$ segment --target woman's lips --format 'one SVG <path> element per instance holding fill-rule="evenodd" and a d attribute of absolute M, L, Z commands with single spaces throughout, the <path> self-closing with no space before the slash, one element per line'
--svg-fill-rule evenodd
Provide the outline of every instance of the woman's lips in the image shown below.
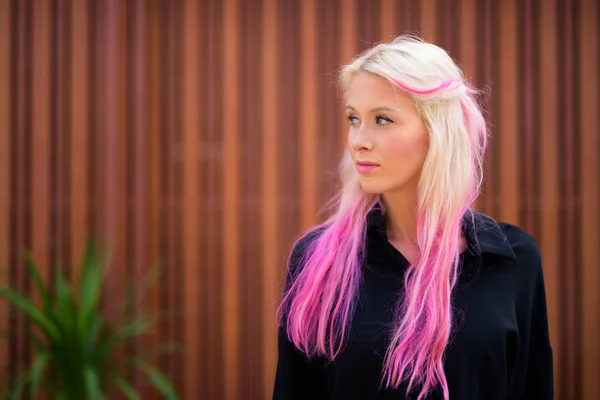
<path fill-rule="evenodd" d="M 359 173 L 364 174 L 368 173 L 381 166 L 379 164 L 369 161 L 356 161 L 356 163 L 357 169 Z"/>

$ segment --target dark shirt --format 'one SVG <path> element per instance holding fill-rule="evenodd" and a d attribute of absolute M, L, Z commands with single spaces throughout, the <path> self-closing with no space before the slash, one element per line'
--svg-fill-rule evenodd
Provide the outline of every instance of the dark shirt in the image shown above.
<path fill-rule="evenodd" d="M 451 399 L 465 400 L 524 399 L 553 399 L 553 362 L 548 330 L 546 301 L 540 254 L 535 240 L 527 233 L 511 224 L 497 222 L 483 214 L 473 211 L 466 214 L 462 221 L 468 249 L 460 255 L 460 276 L 453 293 L 453 328 L 444 357 L 444 367 Z M 309 359 L 290 342 L 285 331 L 285 317 L 279 329 L 279 354 L 273 400 L 317 399 L 417 399 L 417 392 L 407 396 L 405 385 L 395 389 L 380 388 L 383 360 L 389 342 L 393 311 L 398 294 L 402 295 L 402 281 L 409 262 L 387 241 L 385 219 L 379 210 L 372 210 L 367 217 L 367 249 L 358 301 L 352 321 L 351 332 L 343 352 L 331 362 L 321 356 Z M 298 263 L 308 245 L 319 233 L 313 230 L 292 249 L 286 291 L 300 266 Z M 443 399 L 440 388 L 435 388 L 426 399 Z"/>

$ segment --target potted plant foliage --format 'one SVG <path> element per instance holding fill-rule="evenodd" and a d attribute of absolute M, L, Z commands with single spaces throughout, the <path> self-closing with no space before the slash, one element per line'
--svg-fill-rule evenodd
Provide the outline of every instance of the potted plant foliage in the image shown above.
<path fill-rule="evenodd" d="M 70 284 L 59 268 L 50 282 L 43 282 L 39 268 L 29 255 L 26 260 L 27 271 L 37 293 L 35 297 L 8 287 L 0 287 L 0 295 L 23 314 L 33 328 L 31 338 L 34 351 L 31 364 L 10 383 L 5 399 L 20 399 L 23 394 L 28 394 L 33 400 L 41 393 L 54 400 L 109 400 L 114 393 L 121 392 L 129 399 L 141 399 L 140 394 L 128 378 L 135 369 L 168 400 L 178 399 L 176 392 L 167 378 L 150 364 L 149 360 L 140 355 L 128 354 L 127 348 L 131 340 L 148 332 L 150 326 L 147 316 L 139 315 L 138 310 L 133 310 L 124 322 L 117 322 L 107 318 L 103 310 L 101 295 L 107 272 L 95 246 L 89 242 L 80 269 L 80 279 L 74 284 Z M 145 284 L 150 285 L 149 274 L 145 278 Z"/>

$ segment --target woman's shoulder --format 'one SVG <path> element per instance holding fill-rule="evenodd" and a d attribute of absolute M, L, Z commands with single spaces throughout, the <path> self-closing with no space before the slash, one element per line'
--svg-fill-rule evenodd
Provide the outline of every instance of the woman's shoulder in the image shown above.
<path fill-rule="evenodd" d="M 537 241 L 532 234 L 517 224 L 495 219 L 487 215 L 477 212 L 476 217 L 477 221 L 475 230 L 482 248 L 505 256 L 517 264 L 520 268 L 534 272 L 541 270 L 541 253 Z"/>
<path fill-rule="evenodd" d="M 540 265 L 541 261 L 541 253 L 537 242 L 533 235 L 520 226 L 509 222 L 499 221 L 498 223 L 504 233 L 507 240 L 515 254 L 517 262 L 524 263 L 535 267 Z"/>
<path fill-rule="evenodd" d="M 539 264 L 541 261 L 540 249 L 536 240 L 531 233 L 516 224 L 501 220 L 497 220 L 490 216 L 476 211 L 475 214 L 475 223 L 474 230 L 481 247 L 483 251 L 495 252 L 505 256 L 513 261 L 518 263 L 535 264 Z"/>

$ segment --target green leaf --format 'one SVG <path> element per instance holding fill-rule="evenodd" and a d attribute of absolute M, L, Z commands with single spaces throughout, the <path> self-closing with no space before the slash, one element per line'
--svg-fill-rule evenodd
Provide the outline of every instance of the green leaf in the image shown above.
<path fill-rule="evenodd" d="M 43 352 L 38 354 L 31 368 L 31 375 L 30 396 L 33 400 L 35 398 L 37 393 L 44 369 L 48 363 L 50 356 L 48 352 Z"/>
<path fill-rule="evenodd" d="M 164 395 L 167 400 L 178 400 L 178 397 L 174 389 L 168 379 L 161 373 L 150 365 L 143 361 L 138 359 L 134 362 L 137 367 L 146 374 L 152 384 Z"/>
<path fill-rule="evenodd" d="M 55 277 L 56 303 L 55 317 L 60 328 L 62 328 L 63 333 L 69 333 L 72 329 L 76 320 L 76 308 L 72 294 L 66 279 L 61 271 L 57 270 Z"/>
<path fill-rule="evenodd" d="M 84 370 L 84 375 L 86 387 L 86 392 L 89 396 L 89 399 L 94 400 L 103 400 L 104 397 L 99 386 L 99 381 L 97 373 L 93 369 L 88 366 L 86 366 Z"/>
<path fill-rule="evenodd" d="M 132 400 L 141 400 L 140 396 L 134 388 L 127 382 L 124 379 L 120 378 L 116 378 L 116 382 L 117 386 L 121 389 L 127 398 L 127 399 Z"/>
<path fill-rule="evenodd" d="M 89 316 L 96 308 L 100 298 L 104 275 L 103 274 L 103 270 L 99 256 L 93 243 L 90 242 L 87 248 L 82 267 L 82 272 L 80 284 L 81 315 L 80 319 L 81 323 L 85 323 Z"/>
<path fill-rule="evenodd" d="M 30 320 L 42 329 L 51 339 L 56 340 L 60 336 L 56 326 L 48 319 L 47 315 L 36 306 L 33 302 L 17 292 L 7 288 L 0 288 L 0 295 L 6 298 L 15 306 L 22 310 Z"/>
<path fill-rule="evenodd" d="M 96 313 L 91 315 L 86 331 L 78 331 L 78 332 L 82 339 L 82 347 L 83 355 L 87 360 L 95 352 L 99 343 L 99 339 L 103 329 L 104 325 L 104 320 L 100 314 Z"/>
<path fill-rule="evenodd" d="M 50 310 L 52 305 L 49 292 L 47 287 L 44 282 L 32 256 L 28 251 L 25 257 L 25 262 L 28 273 L 32 277 L 37 290 L 44 304 L 45 310 Z"/>

